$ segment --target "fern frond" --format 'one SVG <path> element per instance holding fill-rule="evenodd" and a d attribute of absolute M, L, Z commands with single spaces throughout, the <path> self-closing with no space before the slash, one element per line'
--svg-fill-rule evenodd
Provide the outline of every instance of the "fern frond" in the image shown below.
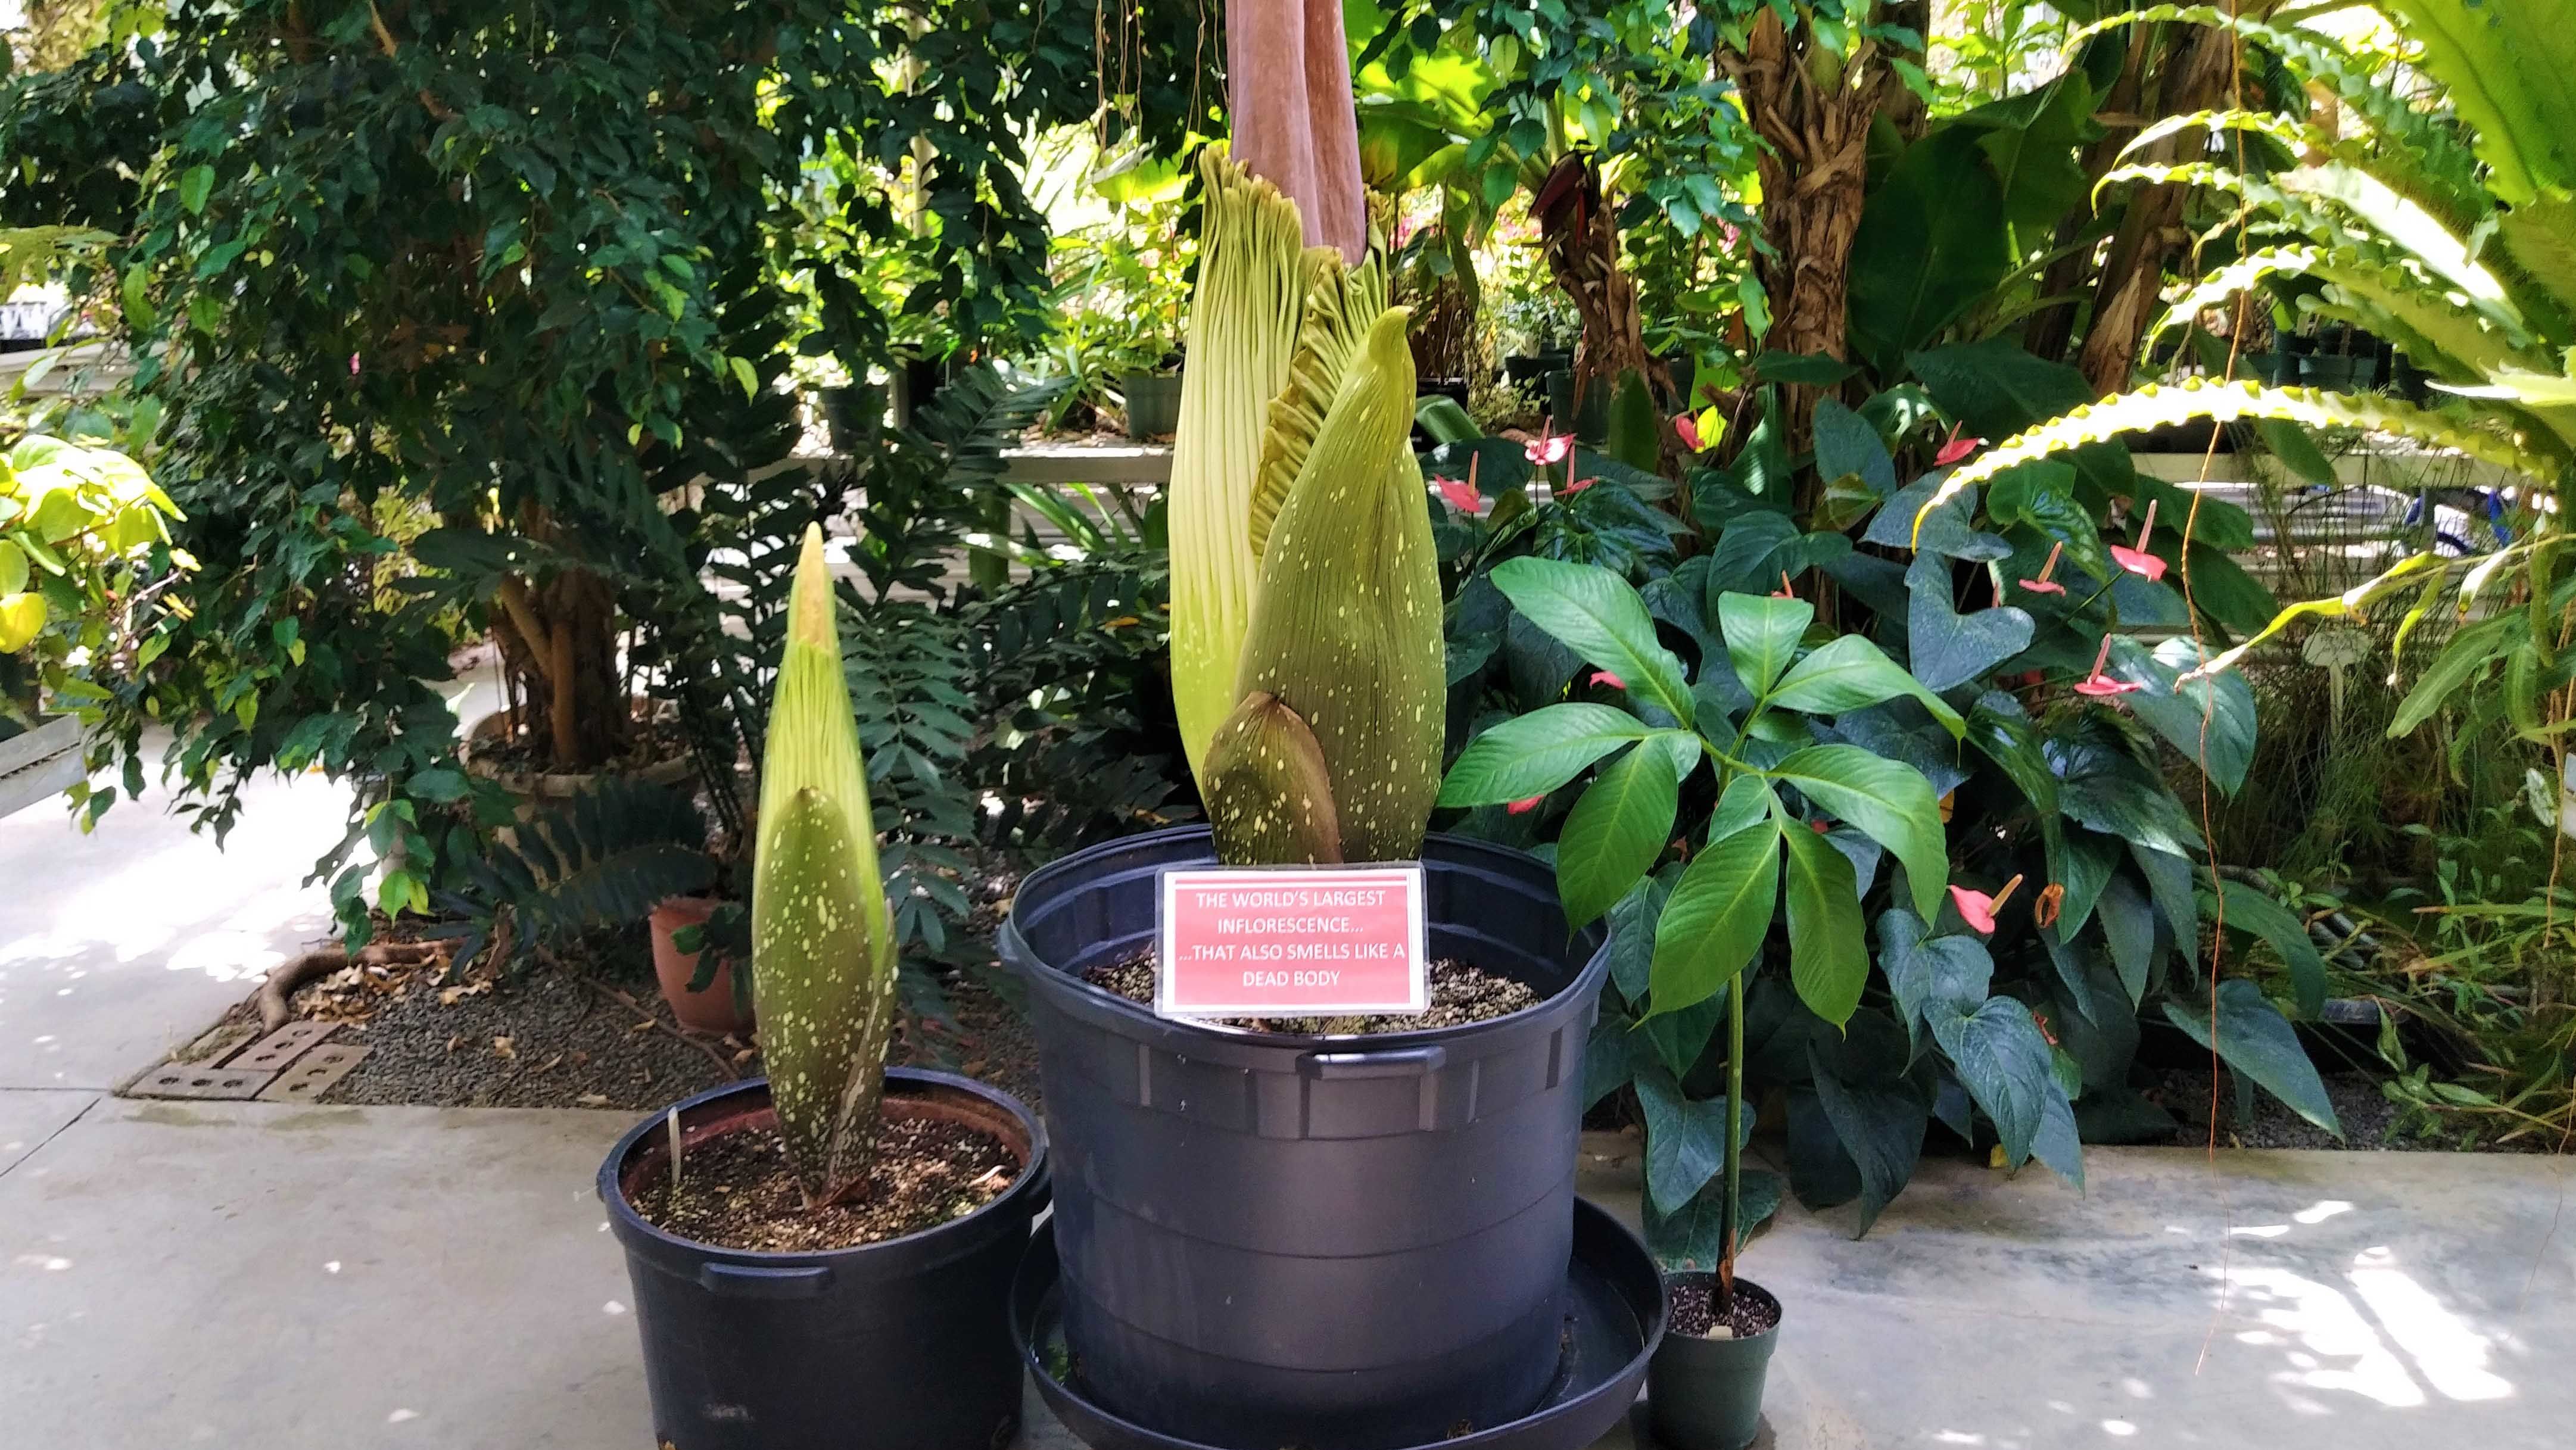
<path fill-rule="evenodd" d="M 2555 481 L 2567 467 L 2567 461 L 2527 450 L 2514 442 L 2423 409 L 2370 394 L 2329 394 L 2314 389 L 2272 388 L 2249 382 L 2221 383 L 2195 377 L 2176 385 L 2154 385 L 2077 409 L 2005 441 L 1950 474 L 1916 514 L 1913 536 L 1918 542 L 1923 519 L 1952 498 L 2012 468 L 2089 444 L 2107 442 L 2121 434 L 2204 418 L 2213 420 L 2266 419 L 2400 434 L 2436 448 L 2448 448 L 2538 480 Z"/>
<path fill-rule="evenodd" d="M 2187 326 L 2202 313 L 2224 305 L 2243 292 L 2270 278 L 2304 275 L 2327 256 L 2326 248 L 2302 244 L 2268 248 L 2248 254 L 2197 282 L 2152 325 L 2146 337 L 2150 345 L 2175 328 Z"/>
<path fill-rule="evenodd" d="M 2353 55 L 2332 39 L 2316 33 L 2273 26 L 2213 7 L 2159 4 L 2111 16 L 2071 32 L 2065 44 L 2070 56 L 2093 36 L 2129 25 L 2175 23 L 2230 29 L 2274 51 L 2297 79 L 2329 88 L 2346 108 L 2362 118 L 2380 141 L 2378 165 L 2394 187 L 2437 209 L 2463 214 L 2481 205 L 2484 195 L 2477 156 L 2442 115 L 2421 110 L 2388 87 L 2376 63 Z"/>
<path fill-rule="evenodd" d="M 2237 110 L 2206 110 L 2195 113 L 2165 117 L 2146 127 L 2122 147 L 2119 155 L 2122 159 L 2188 130 L 2237 131 L 2265 135 L 2296 151 L 2328 144 L 2328 138 L 2307 123 L 2276 112 Z"/>

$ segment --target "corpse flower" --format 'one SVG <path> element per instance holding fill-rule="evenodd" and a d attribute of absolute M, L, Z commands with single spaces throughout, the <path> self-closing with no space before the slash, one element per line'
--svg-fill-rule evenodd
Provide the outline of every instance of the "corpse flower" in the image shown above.
<path fill-rule="evenodd" d="M 2025 879 L 2017 873 L 1996 893 L 1989 895 L 1956 885 L 1949 887 L 1949 894 L 1962 917 L 1972 929 L 1982 935 L 1991 935 L 1996 928 L 1995 913 Z"/>

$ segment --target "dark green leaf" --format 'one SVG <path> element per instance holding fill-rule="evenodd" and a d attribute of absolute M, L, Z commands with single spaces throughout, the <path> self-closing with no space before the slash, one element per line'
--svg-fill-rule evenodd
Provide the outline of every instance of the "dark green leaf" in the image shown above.
<path fill-rule="evenodd" d="M 1865 1235 L 1881 1211 L 1909 1181 L 1918 1160 L 1930 1115 L 1928 1102 L 1910 1082 L 1898 1077 L 1846 1083 L 1811 1045 L 1812 1082 L 1820 1108 L 1859 1173 L 1861 1213 L 1853 1237 Z"/>
<path fill-rule="evenodd" d="M 2252 981 L 2237 977 L 2221 983 L 2217 994 L 2216 1039 L 2213 1045 L 2209 1002 L 2163 1002 L 2166 1017 L 2205 1049 L 2213 1048 L 2229 1067 L 2244 1075 L 2309 1122 L 2342 1137 L 2337 1115 L 2314 1067 L 2300 1045 L 2295 1031 Z"/>
<path fill-rule="evenodd" d="M 1909 567 L 1908 651 L 1913 674 L 1928 690 L 1945 690 L 1983 677 L 2029 646 L 2036 626 L 2031 615 L 2015 606 L 1990 607 L 1962 616 L 1954 606 L 1949 561 L 1926 550 Z"/>
<path fill-rule="evenodd" d="M 1678 1214 L 1661 1214 L 1651 1201 L 1642 1205 L 1641 1217 L 1648 1249 L 1665 1268 L 1675 1271 L 1714 1271 L 1723 1250 L 1723 1179 L 1709 1183 Z M 1745 1165 L 1739 1171 L 1739 1235 L 1748 1236 L 1776 1212 L 1786 1192 L 1786 1183 L 1777 1173 Z"/>
<path fill-rule="evenodd" d="M 1996 1127 L 2009 1166 L 2017 1167 L 2028 1158 L 2049 1098 L 2064 1099 L 2054 1081 L 2052 1051 L 2023 1004 L 2007 996 L 1988 997 L 1971 1015 L 1933 1010 L 1927 1021 L 1962 1082 Z"/>
<path fill-rule="evenodd" d="M 1634 1080 L 1645 1123 L 1647 1158 L 1645 1174 L 1648 1200 L 1662 1213 L 1676 1212 L 1722 1170 L 1725 1151 L 1726 1105 L 1722 1100 L 1689 1100 L 1669 1073 L 1656 1067 L 1639 1069 Z"/>
<path fill-rule="evenodd" d="M 2220 878 L 2224 924 L 2234 930 L 2250 933 L 2267 943 L 2288 965 L 2299 1011 L 2304 1018 L 2314 1019 L 2323 1009 L 2327 988 L 2325 963 L 2301 920 L 2277 901 L 2252 885 L 2229 878 Z"/>
<path fill-rule="evenodd" d="M 1897 490 L 1893 460 L 1875 428 L 1839 400 L 1827 395 L 1818 401 L 1813 423 L 1818 476 L 1827 481 L 1856 476 L 1869 494 L 1881 498 Z"/>
<path fill-rule="evenodd" d="M 1877 928 L 1880 966 L 1888 980 L 1901 1022 L 1910 1035 L 1932 1010 L 1942 1009 L 1961 1014 L 1972 1012 L 1988 997 L 1994 968 L 1988 948 L 1973 936 L 1950 935 L 1926 939 L 1923 921 L 1903 908 L 1891 908 L 1880 915 Z"/>

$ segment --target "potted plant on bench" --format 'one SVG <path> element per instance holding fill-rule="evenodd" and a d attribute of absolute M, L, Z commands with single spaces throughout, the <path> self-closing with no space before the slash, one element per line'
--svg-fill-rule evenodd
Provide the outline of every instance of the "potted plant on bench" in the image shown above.
<path fill-rule="evenodd" d="M 658 1441 L 695 1450 L 850 1450 L 991 1450 L 1017 1424 L 1021 1378 L 1003 1314 L 1008 1285 L 1046 1191 L 1046 1138 L 1030 1111 L 1002 1092 L 957 1076 L 884 1066 L 896 1012 L 896 960 L 861 752 L 843 669 L 820 531 L 808 528 L 793 587 L 763 762 L 752 910 L 755 995 L 769 1075 L 695 1096 L 630 1131 L 603 1163 L 597 1185 L 630 1266 Z"/>

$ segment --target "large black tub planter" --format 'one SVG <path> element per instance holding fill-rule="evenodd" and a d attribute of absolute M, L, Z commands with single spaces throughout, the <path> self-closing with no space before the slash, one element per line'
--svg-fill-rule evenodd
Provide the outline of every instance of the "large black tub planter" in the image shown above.
<path fill-rule="evenodd" d="M 1046 1135 L 1030 1111 L 1008 1095 L 963 1077 L 890 1067 L 885 1076 L 885 1112 L 960 1120 L 1000 1137 L 1026 1165 L 1009 1191 L 962 1218 L 900 1238 L 826 1253 L 772 1253 L 719 1248 L 676 1237 L 645 1222 L 629 1205 L 627 1189 L 662 1176 L 669 1154 L 666 1121 L 660 1114 L 630 1130 L 602 1164 L 597 1188 L 629 1263 L 657 1441 L 678 1450 L 991 1450 L 1007 1442 L 1018 1421 L 1023 1377 L 1006 1318 L 1011 1281 L 1048 1194 Z M 704 1093 L 678 1104 L 684 1144 L 703 1141 L 772 1117 L 766 1081 L 751 1080 Z"/>
<path fill-rule="evenodd" d="M 1024 881 L 1000 938 L 1003 957 L 1028 979 L 1056 1171 L 1054 1304 L 1073 1375 L 1104 1412 L 1176 1441 L 1240 1450 L 1396 1450 L 1519 1422 L 1563 1390 L 1575 1303 L 1576 1171 L 1584 1050 L 1608 960 L 1601 930 L 1568 933 L 1549 866 L 1520 852 L 1436 834 L 1423 844 L 1428 953 L 1525 981 L 1543 1001 L 1511 1016 L 1458 1027 L 1362 1036 L 1258 1034 L 1167 1019 L 1080 980 L 1084 969 L 1117 961 L 1155 942 L 1159 872 L 1214 864 L 1205 828 L 1165 831 L 1099 846 L 1050 865 Z"/>

